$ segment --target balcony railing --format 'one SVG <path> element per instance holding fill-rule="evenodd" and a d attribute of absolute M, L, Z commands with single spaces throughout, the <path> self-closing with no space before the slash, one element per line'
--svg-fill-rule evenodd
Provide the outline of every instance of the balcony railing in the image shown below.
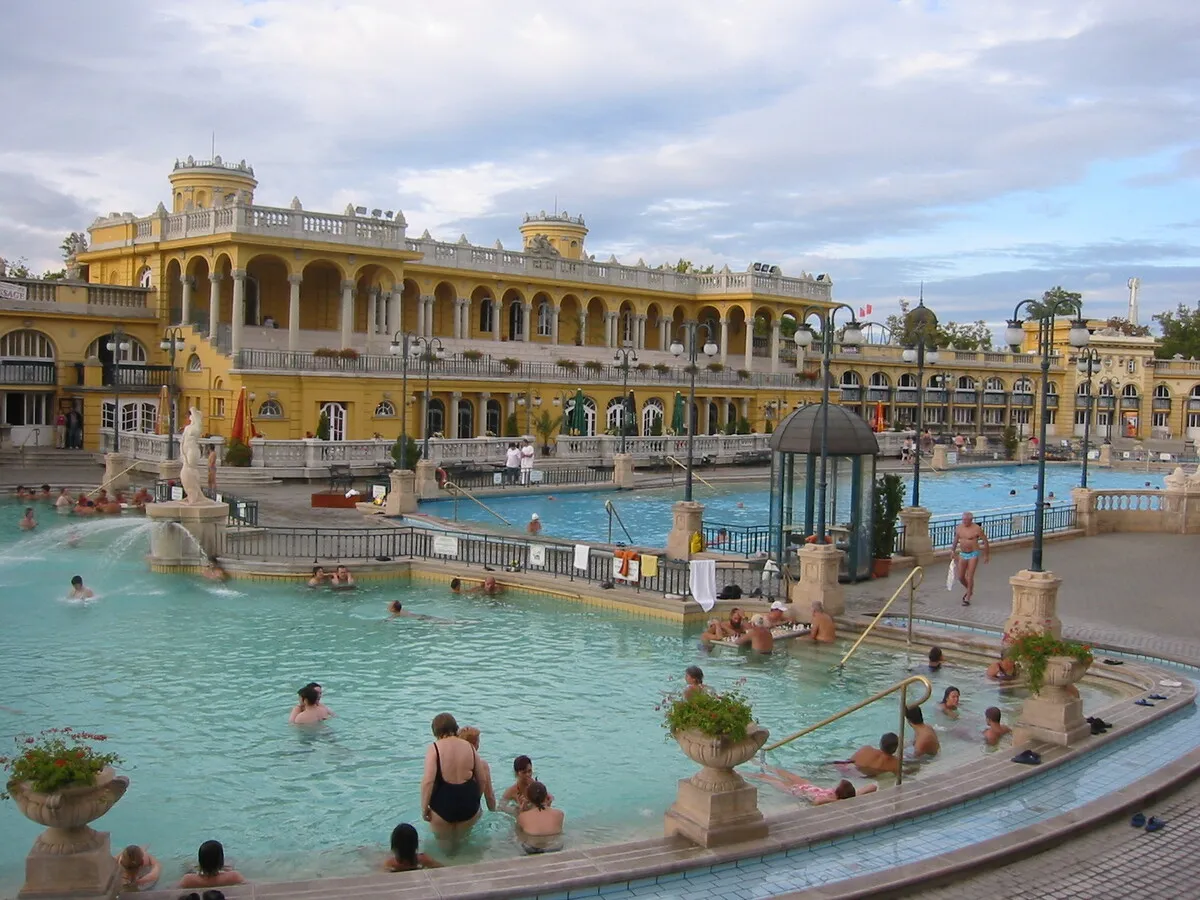
<path fill-rule="evenodd" d="M 954 403 L 962 405 L 974 405 L 977 401 L 977 392 L 973 390 L 966 390 L 956 389 L 954 393 Z"/>
<path fill-rule="evenodd" d="M 867 401 L 887 403 L 889 401 L 890 389 L 886 387 L 870 387 L 867 391 Z"/>
<path fill-rule="evenodd" d="M 1046 399 L 1046 405 L 1048 409 L 1054 409 L 1058 407 L 1059 403 L 1059 396 L 1056 394 L 1049 394 Z"/>
<path fill-rule="evenodd" d="M 1032 394 L 1022 393 L 1013 393 L 1011 397 L 1011 403 L 1013 407 L 1032 407 L 1034 404 L 1034 399 Z"/>
<path fill-rule="evenodd" d="M 1123 396 L 1121 399 L 1121 409 L 1130 409 L 1135 410 L 1140 407 L 1140 397 L 1129 397 Z"/>
<path fill-rule="evenodd" d="M 946 390 L 942 389 L 926 389 L 925 394 L 925 403 L 943 404 L 947 402 L 948 394 Z"/>
<path fill-rule="evenodd" d="M 55 361 L 15 360 L 0 360 L 0 383 L 7 384 L 53 386 L 57 382 Z"/>
<path fill-rule="evenodd" d="M 843 385 L 841 388 L 841 398 L 843 403 L 848 402 L 860 402 L 862 398 L 862 388 L 858 386 L 849 386 Z"/>
<path fill-rule="evenodd" d="M 989 391 L 985 390 L 983 402 L 987 406 L 1003 406 L 1007 404 L 1007 394 L 1002 391 Z"/>
<path fill-rule="evenodd" d="M 902 404 L 917 404 L 918 400 L 918 389 L 914 388 L 896 388 L 896 402 Z"/>
<path fill-rule="evenodd" d="M 1170 410 L 1171 406 L 1171 398 L 1161 398 L 1155 397 L 1152 402 L 1152 408 L 1155 410 Z"/>
<path fill-rule="evenodd" d="M 171 369 L 169 365 L 118 364 L 114 368 L 116 385 L 125 390 L 158 390 L 165 385 L 169 385 Z"/>
<path fill-rule="evenodd" d="M 1106 409 L 1110 410 L 1115 408 L 1116 404 L 1115 396 L 1100 396 L 1096 398 L 1096 407 L 1099 409 Z"/>

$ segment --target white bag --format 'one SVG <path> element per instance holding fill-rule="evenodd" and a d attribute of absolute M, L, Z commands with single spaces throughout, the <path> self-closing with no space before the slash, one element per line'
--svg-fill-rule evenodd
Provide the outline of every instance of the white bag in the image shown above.
<path fill-rule="evenodd" d="M 946 579 L 946 591 L 953 591 L 956 580 L 956 562 L 954 558 L 952 558 L 948 567 Z"/>

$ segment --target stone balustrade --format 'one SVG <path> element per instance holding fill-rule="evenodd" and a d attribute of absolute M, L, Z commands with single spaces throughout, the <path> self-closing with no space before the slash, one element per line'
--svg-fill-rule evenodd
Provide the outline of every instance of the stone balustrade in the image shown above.
<path fill-rule="evenodd" d="M 1129 490 L 1098 490 L 1077 488 L 1071 493 L 1077 508 L 1077 524 L 1088 536 L 1103 533 L 1141 533 L 1200 534 L 1200 478 L 1182 478 L 1178 475 L 1168 476 L 1166 490 L 1135 489 Z"/>
<path fill-rule="evenodd" d="M 113 285 L 97 284 L 61 279 L 57 280 L 23 279 L 4 276 L 0 281 L 16 290 L 7 291 L 0 301 L 0 309 L 16 311 L 28 310 L 36 313 L 57 312 L 81 315 L 152 317 L 156 314 L 149 299 L 154 289 Z"/>
<path fill-rule="evenodd" d="M 138 433 L 122 431 L 120 435 L 120 454 L 135 460 L 151 462 L 160 462 L 168 459 L 168 435 Z M 211 436 L 201 439 L 201 446 L 205 456 L 212 449 L 216 449 L 219 458 L 223 458 L 225 438 L 221 436 Z M 113 451 L 114 436 L 111 428 L 101 428 L 100 433 L 100 450 L 105 453 Z M 175 447 L 175 459 L 179 458 L 179 442 L 177 437 Z"/>

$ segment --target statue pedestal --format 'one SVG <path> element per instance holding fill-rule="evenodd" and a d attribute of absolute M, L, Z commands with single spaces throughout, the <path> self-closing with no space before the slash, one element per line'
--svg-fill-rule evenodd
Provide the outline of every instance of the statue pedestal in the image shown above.
<path fill-rule="evenodd" d="M 1105 443 L 1100 447 L 1097 465 L 1103 468 L 1112 468 L 1112 444 Z"/>
<path fill-rule="evenodd" d="M 1012 611 L 1004 626 L 1005 637 L 1023 632 L 1043 633 L 1047 632 L 1061 638 L 1061 623 L 1056 614 L 1057 596 L 1062 580 L 1049 571 L 1037 572 L 1029 570 L 1022 570 L 1009 579 L 1013 592 Z"/>
<path fill-rule="evenodd" d="M 93 844 L 90 848 L 62 853 L 61 848 L 41 846 L 39 841 L 27 855 L 25 865 L 25 883 L 17 895 L 18 900 L 58 900 L 65 897 L 74 900 L 110 900 L 117 897 L 121 884 L 117 865 L 111 850 L 110 834 L 106 832 L 93 832 Z"/>
<path fill-rule="evenodd" d="M 132 458 L 118 452 L 109 452 L 104 455 L 105 469 L 103 487 L 111 492 L 128 490 L 130 483 L 128 470 L 134 463 Z"/>
<path fill-rule="evenodd" d="M 193 566 L 206 564 L 208 558 L 219 556 L 223 551 L 229 512 L 229 504 L 207 501 L 191 505 L 184 501 L 168 501 L 146 505 L 147 516 L 158 524 L 151 532 L 150 564 L 160 566 Z"/>
<path fill-rule="evenodd" d="M 1051 656 L 1047 659 L 1042 690 L 1025 701 L 1014 729 L 1014 746 L 1040 741 L 1060 746 L 1073 746 L 1091 735 L 1091 729 L 1082 714 L 1084 706 L 1074 685 L 1086 675 L 1087 665 L 1072 658 Z"/>
<path fill-rule="evenodd" d="M 947 449 L 945 445 L 938 444 L 934 446 L 930 460 L 930 466 L 935 471 L 945 471 L 948 467 Z"/>
<path fill-rule="evenodd" d="M 975 452 L 982 455 L 987 453 L 989 449 L 989 442 L 987 436 L 983 434 L 977 434 L 975 440 Z"/>
<path fill-rule="evenodd" d="M 691 557 L 690 544 L 692 535 L 697 532 L 702 532 L 703 504 L 693 501 L 678 501 L 672 506 L 673 524 L 666 541 L 666 553 L 669 559 L 687 560 Z"/>
<path fill-rule="evenodd" d="M 385 502 L 385 516 L 397 516 L 415 513 L 418 507 L 418 499 L 415 491 L 416 475 L 412 470 L 394 470 L 389 474 L 390 489 Z"/>
<path fill-rule="evenodd" d="M 627 453 L 618 453 L 613 455 L 613 485 L 618 489 L 632 489 L 634 485 L 633 460 L 631 455 Z"/>
<path fill-rule="evenodd" d="M 158 465 L 158 476 L 160 480 L 169 481 L 174 481 L 178 483 L 181 475 L 182 463 L 177 459 L 160 461 Z"/>
<path fill-rule="evenodd" d="M 791 586 L 791 600 L 798 610 L 809 610 L 813 601 L 821 601 L 826 612 L 832 616 L 841 615 L 845 610 L 844 590 L 838 579 L 842 552 L 831 544 L 806 544 L 798 553 L 800 564 L 800 578 Z"/>
<path fill-rule="evenodd" d="M 422 459 L 416 463 L 415 474 L 415 484 L 414 488 L 416 499 L 436 499 L 439 495 L 440 490 L 437 478 L 437 466 L 434 462 Z"/>
<path fill-rule="evenodd" d="M 905 555 L 912 557 L 917 565 L 925 567 L 934 561 L 934 549 L 929 531 L 931 512 L 924 507 L 906 507 L 901 509 L 899 517 L 905 529 Z"/>

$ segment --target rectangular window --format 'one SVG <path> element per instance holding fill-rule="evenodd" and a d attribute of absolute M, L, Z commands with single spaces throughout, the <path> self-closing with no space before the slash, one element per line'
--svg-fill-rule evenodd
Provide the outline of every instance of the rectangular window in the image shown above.
<path fill-rule="evenodd" d="M 1014 408 L 1011 412 L 1011 424 L 1018 425 L 1025 425 L 1029 424 L 1030 418 L 1030 410 L 1027 408 Z"/>
<path fill-rule="evenodd" d="M 1169 427 L 1169 412 L 1154 412 L 1152 415 L 1152 427 L 1159 428 L 1165 428 Z"/>
<path fill-rule="evenodd" d="M 1200 412 L 1188 412 L 1187 427 L 1190 428 L 1200 428 Z"/>
<path fill-rule="evenodd" d="M 149 434 L 155 433 L 157 424 L 158 410 L 156 404 L 143 402 L 141 405 L 141 416 L 140 429 L 142 433 Z"/>
<path fill-rule="evenodd" d="M 935 407 L 926 407 L 924 411 L 925 417 L 925 423 L 928 425 L 939 425 L 944 423 L 945 419 L 945 407 L 937 406 Z"/>
<path fill-rule="evenodd" d="M 1049 409 L 1046 413 L 1046 421 L 1048 425 L 1052 426 L 1056 424 L 1057 410 L 1053 409 Z"/>
<path fill-rule="evenodd" d="M 125 432 L 135 432 L 139 430 L 139 405 L 137 402 L 123 403 L 121 409 L 121 430 Z"/>
<path fill-rule="evenodd" d="M 984 408 L 984 425 L 1004 425 L 1004 410 L 1000 408 Z"/>
<path fill-rule="evenodd" d="M 1100 411 L 1097 415 L 1097 427 L 1102 428 L 1107 428 L 1111 423 L 1112 412 L 1106 411 Z"/>
<path fill-rule="evenodd" d="M 101 416 L 101 428 L 111 429 L 114 427 L 115 415 L 115 403 L 112 401 L 105 401 L 102 403 Z"/>
<path fill-rule="evenodd" d="M 975 421 L 975 413 L 976 411 L 974 407 L 955 407 L 953 411 L 954 425 L 974 425 Z"/>
<path fill-rule="evenodd" d="M 1074 423 L 1078 426 L 1084 426 L 1087 422 L 1087 410 L 1081 409 L 1076 409 L 1074 413 Z"/>
<path fill-rule="evenodd" d="M 214 397 L 212 400 L 212 415 L 216 418 L 222 418 L 225 414 L 225 398 L 219 397 Z"/>

